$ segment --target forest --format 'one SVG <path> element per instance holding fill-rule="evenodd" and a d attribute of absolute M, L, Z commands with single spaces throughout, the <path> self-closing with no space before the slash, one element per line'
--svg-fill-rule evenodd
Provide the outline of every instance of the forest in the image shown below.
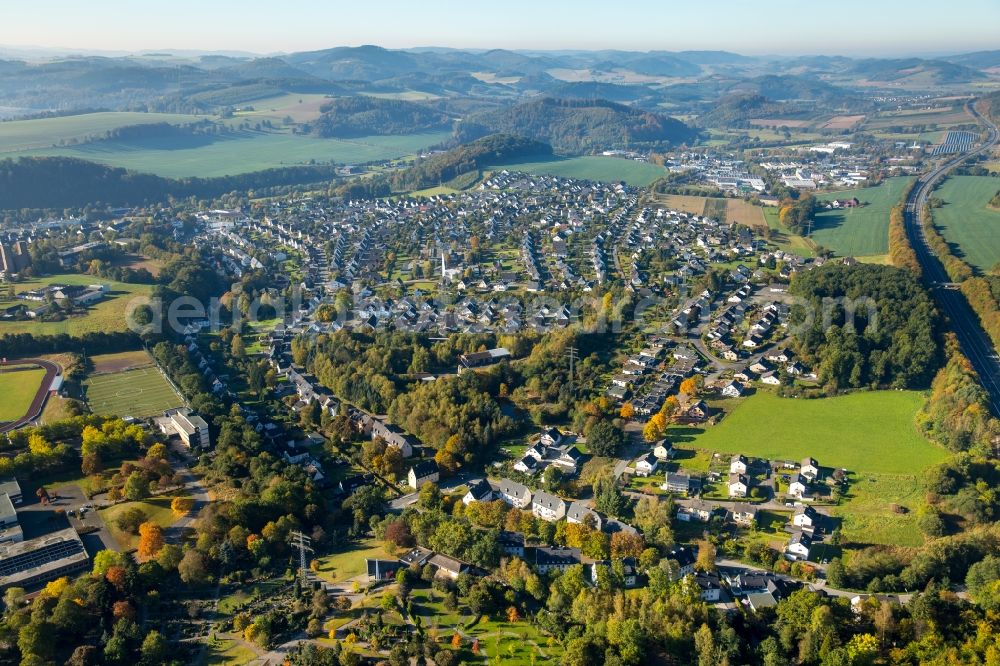
<path fill-rule="evenodd" d="M 320 106 L 322 115 L 311 123 L 311 131 L 321 137 L 327 138 L 331 137 L 346 138 L 375 135 L 409 134 L 450 128 L 451 120 L 447 115 L 428 106 L 402 100 L 385 99 L 369 96 L 336 97 Z"/>

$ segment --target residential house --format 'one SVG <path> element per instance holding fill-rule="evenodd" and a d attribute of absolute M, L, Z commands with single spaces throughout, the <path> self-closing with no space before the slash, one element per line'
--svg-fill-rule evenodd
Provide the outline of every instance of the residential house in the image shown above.
<path fill-rule="evenodd" d="M 542 433 L 539 440 L 544 446 L 555 447 L 559 446 L 563 443 L 564 437 L 563 433 L 558 428 L 553 427 L 545 429 Z"/>
<path fill-rule="evenodd" d="M 647 477 L 654 473 L 658 467 L 659 463 L 658 459 L 652 451 L 650 451 L 635 462 L 635 468 L 637 476 L 643 477 Z"/>
<path fill-rule="evenodd" d="M 731 511 L 731 517 L 733 522 L 737 525 L 744 527 L 749 527 L 755 524 L 757 519 L 757 508 L 751 504 L 741 503 L 735 503 Z"/>
<path fill-rule="evenodd" d="M 814 528 L 818 519 L 819 514 L 812 506 L 798 506 L 792 516 L 792 522 L 796 527 L 803 528 Z"/>
<path fill-rule="evenodd" d="M 533 514 L 537 517 L 550 522 L 558 521 L 566 515 L 566 502 L 560 498 L 542 491 L 535 491 L 531 504 Z"/>
<path fill-rule="evenodd" d="M 816 460 L 810 457 L 806 457 L 802 461 L 799 472 L 799 475 L 803 477 L 810 482 L 814 481 L 819 477 L 820 471 L 818 463 Z"/>
<path fill-rule="evenodd" d="M 809 494 L 807 486 L 800 474 L 794 474 L 790 476 L 787 494 L 792 497 L 803 499 L 807 498 Z"/>
<path fill-rule="evenodd" d="M 697 554 L 695 550 L 690 547 L 684 546 L 678 546 L 671 550 L 667 558 L 676 562 L 678 566 L 677 574 L 677 578 L 681 578 L 694 572 L 694 566 L 697 559 Z"/>
<path fill-rule="evenodd" d="M 808 534 L 798 531 L 792 534 L 785 549 L 785 557 L 792 560 L 808 560 L 810 551 L 811 539 Z"/>
<path fill-rule="evenodd" d="M 675 452 L 671 443 L 666 440 L 662 440 L 656 444 L 653 449 L 653 454 L 659 461 L 665 461 L 673 458 Z"/>
<path fill-rule="evenodd" d="M 432 556 L 428 561 L 429 564 L 436 568 L 436 577 L 454 580 L 464 573 L 472 573 L 472 567 L 468 564 L 456 559 L 438 553 Z"/>
<path fill-rule="evenodd" d="M 462 503 L 467 505 L 473 502 L 485 501 L 489 501 L 493 499 L 493 489 L 489 482 L 485 479 L 477 479 L 468 483 L 468 492 L 463 496 Z"/>
<path fill-rule="evenodd" d="M 701 500 L 694 500 L 689 504 L 679 506 L 676 516 L 678 520 L 685 522 L 708 522 L 714 512 L 714 507 L 710 504 Z"/>
<path fill-rule="evenodd" d="M 692 479 L 688 474 L 682 473 L 675 473 L 668 471 L 665 474 L 665 483 L 661 487 L 668 492 L 686 495 L 692 491 Z"/>
<path fill-rule="evenodd" d="M 698 589 L 702 600 L 709 602 L 716 602 L 720 600 L 721 596 L 721 585 L 718 575 L 714 573 L 698 572 L 691 579 Z"/>
<path fill-rule="evenodd" d="M 738 381 L 733 380 L 728 382 L 722 387 L 721 392 L 722 395 L 728 398 L 737 398 L 742 396 L 744 391 L 743 385 Z"/>
<path fill-rule="evenodd" d="M 532 500 L 532 492 L 525 486 L 509 479 L 503 478 L 500 482 L 499 486 L 496 492 L 499 498 L 515 508 L 523 509 L 529 506 Z"/>
<path fill-rule="evenodd" d="M 729 497 L 746 497 L 749 489 L 749 481 L 748 477 L 742 474 L 734 473 L 730 473 L 727 484 Z"/>
<path fill-rule="evenodd" d="M 566 513 L 566 519 L 568 523 L 579 524 L 588 524 L 597 529 L 602 529 L 602 516 L 588 507 L 584 502 L 578 500 L 569 503 Z"/>
<path fill-rule="evenodd" d="M 503 554 L 523 559 L 525 554 L 525 539 L 524 535 L 517 532 L 506 531 L 502 531 L 498 538 L 498 546 Z"/>
<path fill-rule="evenodd" d="M 408 473 L 408 482 L 410 486 L 415 489 L 419 489 L 424 484 L 438 481 L 440 477 L 440 472 L 437 464 L 432 460 L 422 461 L 411 467 Z"/>
<path fill-rule="evenodd" d="M 731 458 L 729 470 L 731 474 L 738 474 L 745 475 L 748 470 L 749 461 L 744 455 L 736 454 Z"/>
<path fill-rule="evenodd" d="M 569 567 L 580 563 L 580 550 L 575 548 L 570 548 L 556 547 L 552 548 L 546 547 L 536 547 L 534 550 L 534 565 L 537 571 L 544 574 L 552 570 L 557 569 L 564 571 Z"/>

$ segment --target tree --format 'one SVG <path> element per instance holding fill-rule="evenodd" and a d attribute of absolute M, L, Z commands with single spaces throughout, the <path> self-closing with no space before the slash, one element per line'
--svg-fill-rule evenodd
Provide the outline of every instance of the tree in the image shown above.
<path fill-rule="evenodd" d="M 171 510 L 176 517 L 181 517 L 189 513 L 193 508 L 195 503 L 193 498 L 189 497 L 179 497 L 174 498 L 171 502 Z"/>
<path fill-rule="evenodd" d="M 611 422 L 604 418 L 593 425 L 587 433 L 587 447 L 594 456 L 611 457 L 615 455 L 620 447 L 624 445 L 626 440 L 625 433 Z"/>
<path fill-rule="evenodd" d="M 634 408 L 631 402 L 627 402 L 622 405 L 619 414 L 620 418 L 627 420 L 630 420 L 634 418 L 635 412 Z"/>
<path fill-rule="evenodd" d="M 139 527 L 139 538 L 138 552 L 140 557 L 148 559 L 157 555 L 164 545 L 163 531 L 160 525 L 152 522 L 144 522 Z"/>
<path fill-rule="evenodd" d="M 666 415 L 661 411 L 652 415 L 646 424 L 643 429 L 643 437 L 648 442 L 653 442 L 663 439 L 668 424 Z"/>
<path fill-rule="evenodd" d="M 151 630 L 144 639 L 141 648 L 141 663 L 144 665 L 153 666 L 167 662 L 168 642 L 164 636 L 155 630 Z"/>
<path fill-rule="evenodd" d="M 594 483 L 594 488 L 595 506 L 597 510 L 612 516 L 619 517 L 627 510 L 628 502 L 617 485 L 616 481 L 612 475 L 605 474 L 598 477 Z"/>
<path fill-rule="evenodd" d="M 137 534 L 141 524 L 146 521 L 146 514 L 140 507 L 132 506 L 122 511 L 115 520 L 115 525 L 123 532 L 131 534 Z"/>
<path fill-rule="evenodd" d="M 695 564 L 695 568 L 700 571 L 707 572 L 715 571 L 716 567 L 716 548 L 711 542 L 704 540 L 699 543 L 698 557 Z"/>
<path fill-rule="evenodd" d="M 208 581 L 208 575 L 207 566 L 203 555 L 197 549 L 189 549 L 184 555 L 178 565 L 178 572 L 182 581 L 189 584 L 202 584 Z"/>
<path fill-rule="evenodd" d="M 143 474 L 138 471 L 134 471 L 127 478 L 123 488 L 123 496 L 127 499 L 133 501 L 138 501 L 144 499 L 149 496 L 149 482 Z"/>
<path fill-rule="evenodd" d="M 681 383 L 679 388 L 680 392 L 685 394 L 692 398 L 697 396 L 700 391 L 700 387 L 704 380 L 700 375 L 694 375 L 694 376 L 684 379 Z"/>

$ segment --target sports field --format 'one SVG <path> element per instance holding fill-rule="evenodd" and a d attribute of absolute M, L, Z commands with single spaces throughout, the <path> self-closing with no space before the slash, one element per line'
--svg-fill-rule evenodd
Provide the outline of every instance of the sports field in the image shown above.
<path fill-rule="evenodd" d="M 530 173 L 607 182 L 623 181 L 632 186 L 646 186 L 666 174 L 665 168 L 656 165 L 622 158 L 598 156 L 569 157 L 555 157 L 540 161 L 531 160 L 514 162 L 488 167 L 493 170 L 505 169 Z"/>
<path fill-rule="evenodd" d="M 155 367 L 148 366 L 103 374 L 90 375 L 83 383 L 86 401 L 94 413 L 142 418 L 161 414 L 165 410 L 183 406 L 183 401 Z M 96 364 L 101 357 L 93 357 Z"/>
<path fill-rule="evenodd" d="M 821 201 L 856 197 L 863 205 L 853 209 L 822 210 L 816 214 L 811 237 L 816 243 L 834 251 L 838 256 L 868 256 L 888 253 L 888 226 L 890 210 L 900 201 L 903 190 L 910 181 L 908 177 L 889 178 L 880 185 L 875 187 L 818 194 L 816 198 Z"/>
<path fill-rule="evenodd" d="M 451 135 L 447 132 L 426 133 L 396 136 L 372 136 L 346 140 L 320 138 L 281 132 L 240 131 L 235 133 L 215 136 L 195 135 L 184 137 L 156 137 L 126 141 L 104 141 L 60 148 L 11 153 L 6 156 L 31 155 L 64 155 L 167 177 L 214 177 L 317 162 L 349 163 L 353 164 L 403 157 L 443 141 Z"/>
<path fill-rule="evenodd" d="M 942 199 L 947 203 L 942 207 L 934 210 L 934 220 L 945 240 L 957 250 L 956 254 L 981 272 L 987 272 L 1000 261 L 1000 210 L 988 207 L 989 200 L 1000 190 L 1000 178 L 985 176 L 954 176 L 949 178 L 934 192 L 934 196 Z"/>
<path fill-rule="evenodd" d="M 928 441 L 917 430 L 914 418 L 923 402 L 922 394 L 914 391 L 859 392 L 839 397 L 807 400 L 778 397 L 770 392 L 759 391 L 741 403 L 717 425 L 706 427 L 689 440 L 690 446 L 715 452 L 736 453 L 763 458 L 800 460 L 807 455 L 816 458 L 823 467 L 842 467 L 858 473 L 916 474 L 947 457 L 947 452 Z M 686 439 L 684 429 L 676 429 L 677 434 Z"/>
<path fill-rule="evenodd" d="M 45 371 L 37 366 L 8 366 L 0 369 L 0 422 L 17 420 L 24 416 L 28 411 L 45 375 Z"/>

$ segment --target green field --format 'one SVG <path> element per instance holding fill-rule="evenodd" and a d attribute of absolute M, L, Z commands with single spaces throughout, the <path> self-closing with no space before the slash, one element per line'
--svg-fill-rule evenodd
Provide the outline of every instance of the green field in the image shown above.
<path fill-rule="evenodd" d="M 935 223 L 943 237 L 956 250 L 955 254 L 981 272 L 987 272 L 1000 261 L 1000 210 L 988 208 L 989 201 L 1000 189 L 1000 178 L 985 176 L 954 176 L 949 178 L 934 192 L 934 196 L 941 198 L 946 202 L 944 206 L 933 211 Z"/>
<path fill-rule="evenodd" d="M 760 391 L 745 400 L 717 425 L 704 428 L 703 432 L 687 430 L 694 435 L 690 438 L 680 429 L 674 429 L 696 449 L 775 459 L 800 460 L 807 455 L 816 458 L 823 467 L 842 467 L 856 473 L 901 474 L 917 474 L 929 466 L 945 459 L 947 452 L 928 441 L 917 430 L 913 418 L 923 402 L 921 393 L 904 391 L 859 392 L 839 397 L 807 400 L 776 397 L 773 393 Z"/>
<path fill-rule="evenodd" d="M 762 209 L 767 224 L 773 231 L 771 240 L 784 252 L 804 257 L 812 257 L 814 253 L 809 240 L 799 235 L 792 233 L 779 222 L 779 209 L 775 207 L 766 207 Z"/>
<path fill-rule="evenodd" d="M 165 529 L 173 524 L 177 519 L 170 507 L 172 500 L 179 496 L 187 496 L 182 492 L 148 498 L 147 500 L 123 502 L 100 510 L 101 517 L 115 539 L 123 549 L 129 549 L 137 547 L 139 539 L 138 535 L 134 535 L 120 530 L 115 521 L 123 512 L 130 508 L 139 507 L 145 514 L 145 522 L 152 522 Z"/>
<path fill-rule="evenodd" d="M 181 125 L 200 121 L 207 117 L 194 115 L 129 112 L 102 112 L 53 118 L 9 121 L 0 123 L 0 157 L 7 157 L 6 153 L 58 146 L 61 142 L 66 143 L 102 137 L 107 131 L 123 127 L 145 124 L 166 123 Z"/>
<path fill-rule="evenodd" d="M 81 158 L 113 166 L 170 177 L 214 177 L 317 162 L 358 163 L 391 159 L 411 154 L 447 139 L 451 133 L 443 132 L 393 136 L 371 136 L 347 140 L 318 138 L 282 132 L 240 131 L 226 135 L 153 138 L 125 141 L 102 141 L 75 146 L 11 153 L 6 156 L 31 155 L 60 155 Z"/>
<path fill-rule="evenodd" d="M 907 177 L 889 178 L 879 186 L 868 188 L 818 194 L 816 199 L 823 201 L 856 197 L 863 205 L 855 209 L 822 210 L 816 214 L 811 235 L 812 240 L 840 256 L 861 256 L 880 255 L 888 252 L 888 226 L 890 209 L 900 201 L 903 190 L 911 180 Z"/>
<path fill-rule="evenodd" d="M 375 538 L 358 543 L 351 543 L 347 549 L 340 552 L 318 558 L 318 568 L 316 572 L 318 577 L 329 582 L 343 582 L 360 576 L 366 572 L 365 558 L 378 558 L 385 559 L 389 557 Z"/>
<path fill-rule="evenodd" d="M 183 402 L 155 367 L 147 367 L 88 377 L 84 382 L 85 397 L 93 413 L 141 418 L 162 414 L 165 410 L 183 406 Z"/>
<path fill-rule="evenodd" d="M 831 515 L 842 519 L 841 529 L 845 540 L 857 544 L 872 544 L 914 546 L 923 544 L 923 536 L 917 524 L 917 512 L 924 501 L 925 489 L 920 475 L 862 474 L 853 477 L 843 503 L 831 510 Z"/>
<path fill-rule="evenodd" d="M 27 370 L 4 368 L 0 373 L 0 417 L 0 422 L 7 421 L 14 421 L 25 415 L 28 410 L 45 374 L 44 370 L 36 367 Z"/>
<path fill-rule="evenodd" d="M 520 161 L 489 167 L 494 170 L 505 169 L 537 174 L 545 174 L 554 176 L 610 182 L 622 181 L 634 186 L 646 186 L 666 174 L 662 166 L 620 158 L 597 156 L 570 157 L 555 157 L 541 161 Z"/>
<path fill-rule="evenodd" d="M 151 293 L 152 285 L 122 283 L 89 275 L 79 274 L 59 274 L 17 283 L 13 286 L 16 293 L 33 290 L 45 285 L 53 284 L 82 285 L 99 283 L 109 285 L 110 293 L 106 298 L 89 306 L 85 315 L 73 316 L 61 321 L 0 321 L 0 336 L 5 334 L 28 333 L 39 335 L 53 335 L 62 333 L 77 336 L 90 332 L 123 331 L 127 330 L 125 316 L 132 297 L 146 297 Z M 0 308 L 22 303 L 32 307 L 33 302 L 0 297 Z"/>

